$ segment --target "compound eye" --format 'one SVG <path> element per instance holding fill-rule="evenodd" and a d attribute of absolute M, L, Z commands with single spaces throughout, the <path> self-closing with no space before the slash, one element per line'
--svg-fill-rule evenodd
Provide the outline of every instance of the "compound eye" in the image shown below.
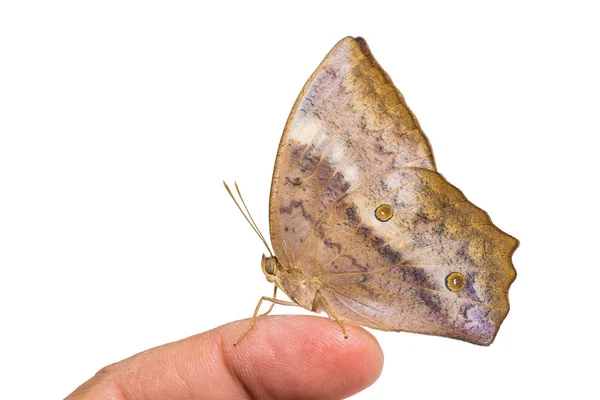
<path fill-rule="evenodd" d="M 273 275 L 275 271 L 275 264 L 273 260 L 268 258 L 265 266 L 265 270 L 269 275 Z"/>

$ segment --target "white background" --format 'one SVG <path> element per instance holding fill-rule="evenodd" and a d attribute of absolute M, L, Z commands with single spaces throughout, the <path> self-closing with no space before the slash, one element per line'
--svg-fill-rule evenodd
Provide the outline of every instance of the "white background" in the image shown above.
<path fill-rule="evenodd" d="M 597 395 L 599 258 L 598 231 L 599 44 L 598 12 L 590 2 L 397 2 L 307 1 L 295 2 L 143 2 L 109 1 L 1 2 L 0 16 L 0 399 L 62 398 L 101 367 L 145 349 L 250 316 L 258 298 L 272 291 L 260 269 L 262 246 L 223 190 L 221 180 L 237 181 L 262 231 L 268 231 L 268 196 L 275 153 L 288 112 L 305 81 L 336 41 L 347 35 L 364 35 L 377 58 L 403 93 L 431 141 L 440 171 L 476 204 L 488 211 L 497 225 L 522 241 L 513 259 L 519 275 L 511 290 L 511 310 L 494 344 L 487 348 L 447 339 L 410 334 L 374 332 L 386 355 L 382 378 L 355 399 L 440 398 L 589 398 Z"/>

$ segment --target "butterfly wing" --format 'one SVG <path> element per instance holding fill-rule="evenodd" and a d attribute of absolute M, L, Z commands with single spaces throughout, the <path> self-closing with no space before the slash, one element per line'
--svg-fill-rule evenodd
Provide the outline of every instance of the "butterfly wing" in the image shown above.
<path fill-rule="evenodd" d="M 363 39 L 346 37 L 333 48 L 310 78 L 297 99 L 286 124 L 277 155 L 271 189 L 270 208 L 270 228 L 272 243 L 282 265 L 293 265 L 298 259 L 301 247 L 320 215 L 342 197 L 362 184 L 374 170 L 390 170 L 403 166 L 415 166 L 436 170 L 429 143 L 419 126 L 417 119 L 407 106 L 402 95 L 395 87 L 388 76 L 374 59 Z"/>
<path fill-rule="evenodd" d="M 453 337 L 480 344 L 490 344 L 508 311 L 507 291 L 516 274 L 510 259 L 518 241 L 494 227 L 486 213 L 467 201 L 463 194 L 436 172 L 430 146 L 416 119 L 387 75 L 376 62 L 362 39 L 345 38 L 335 46 L 309 80 L 295 104 L 283 134 L 276 162 L 272 185 L 270 204 L 271 240 L 284 270 L 320 283 L 314 299 L 314 308 L 321 308 L 342 320 L 384 330 L 399 330 Z M 448 285 L 448 277 L 457 272 L 466 281 L 460 291 L 453 291 Z M 390 219 L 378 218 L 377 209 L 384 204 L 394 213 Z"/>
<path fill-rule="evenodd" d="M 419 168 L 400 168 L 392 172 L 378 174 L 330 209 L 311 235 L 306 239 L 305 246 L 311 249 L 300 261 L 305 271 L 322 282 L 319 295 L 329 311 L 343 320 L 383 330 L 407 331 L 451 337 L 479 344 L 491 344 L 509 309 L 508 290 L 516 275 L 511 259 L 518 241 L 495 227 L 486 213 L 469 202 L 462 193 L 436 172 Z M 383 204 L 390 206 L 394 213 L 389 220 L 377 219 L 376 210 Z M 457 273 L 464 278 L 464 287 L 454 292 L 447 279 Z"/>

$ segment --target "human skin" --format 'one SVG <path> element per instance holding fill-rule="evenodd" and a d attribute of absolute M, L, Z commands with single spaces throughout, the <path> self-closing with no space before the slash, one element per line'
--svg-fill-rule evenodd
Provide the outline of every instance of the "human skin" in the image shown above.
<path fill-rule="evenodd" d="M 258 318 L 255 326 L 236 347 L 233 343 L 248 325 L 248 320 L 236 321 L 188 338 L 151 349 L 101 369 L 97 374 L 74 391 L 67 399 L 140 400 L 160 399 L 167 400 L 194 399 L 343 399 L 368 387 L 379 377 L 383 364 L 383 355 L 377 340 L 364 329 L 353 325 L 346 325 L 348 339 L 344 338 L 338 324 L 331 320 L 313 316 L 268 316 Z"/>

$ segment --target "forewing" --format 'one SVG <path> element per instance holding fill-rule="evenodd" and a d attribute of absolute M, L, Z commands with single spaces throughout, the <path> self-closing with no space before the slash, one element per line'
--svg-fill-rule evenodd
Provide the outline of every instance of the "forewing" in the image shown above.
<path fill-rule="evenodd" d="M 378 173 L 332 208 L 311 233 L 304 244 L 304 249 L 312 249 L 302 253 L 301 263 L 307 275 L 318 277 L 323 284 L 320 292 L 331 313 L 346 321 L 385 330 L 399 330 L 452 337 L 479 344 L 490 344 L 509 310 L 508 289 L 516 276 L 511 259 L 518 241 L 494 226 L 486 213 L 469 202 L 462 193 L 436 172 L 419 168 L 401 168 L 389 173 Z M 455 271 L 466 277 L 466 287 L 454 293 L 447 285 L 446 278 Z M 393 217 L 387 221 L 380 221 L 374 211 L 383 203 L 393 207 Z"/>
<path fill-rule="evenodd" d="M 362 185 L 374 172 L 389 171 L 406 166 L 412 166 L 436 170 L 429 143 L 420 128 L 417 120 L 407 106 L 403 97 L 373 57 L 363 39 L 349 37 L 340 41 L 330 52 L 305 85 L 290 114 L 280 144 L 274 170 L 270 202 L 270 228 L 272 243 L 280 262 L 287 268 L 296 268 L 302 245 L 319 221 L 320 216 L 345 196 Z"/>

